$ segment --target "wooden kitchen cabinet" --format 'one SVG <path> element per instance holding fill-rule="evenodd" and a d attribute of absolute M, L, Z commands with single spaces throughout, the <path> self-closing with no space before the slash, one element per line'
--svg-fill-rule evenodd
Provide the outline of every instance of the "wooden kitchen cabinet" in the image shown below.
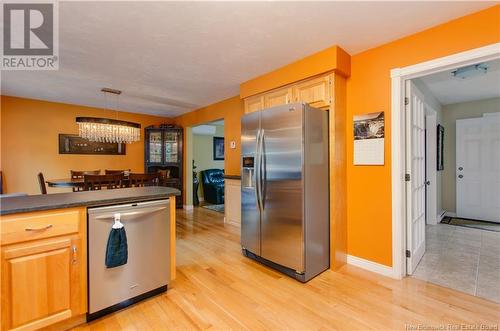
<path fill-rule="evenodd" d="M 294 102 L 303 102 L 308 103 L 311 107 L 320 108 L 329 107 L 331 103 L 331 75 L 325 75 L 327 76 L 322 76 L 311 79 L 295 84 L 293 90 L 294 98 Z"/>
<path fill-rule="evenodd" d="M 224 222 L 236 225 L 241 226 L 241 179 L 233 179 L 225 178 L 225 209 Z"/>
<path fill-rule="evenodd" d="M 2 216 L 1 220 L 3 228 L 11 229 L 11 235 L 6 237 L 8 241 L 2 240 L 1 266 L 2 270 L 1 287 L 2 294 L 1 309 L 1 320 L 2 330 L 34 330 L 52 325 L 86 313 L 86 253 L 85 236 L 86 216 L 85 209 L 77 208 L 73 209 L 57 210 Z M 75 216 L 77 221 L 77 227 L 67 225 L 75 222 Z M 13 235 L 17 232 L 17 241 L 12 242 Z M 10 244 L 4 245 L 5 241 Z"/>
<path fill-rule="evenodd" d="M 292 99 L 292 88 L 288 87 L 284 87 L 286 88 L 282 88 L 268 92 L 264 94 L 264 104 L 265 108 L 268 108 L 281 105 L 290 103 Z"/>
<path fill-rule="evenodd" d="M 272 107 L 295 102 L 305 102 L 316 108 L 328 109 L 333 103 L 333 86 L 334 74 L 328 73 L 316 77 L 307 79 L 288 85 L 284 87 L 272 90 L 256 95 L 248 97 L 244 99 L 245 113 L 248 113 Z"/>
<path fill-rule="evenodd" d="M 255 96 L 249 97 L 244 100 L 245 113 L 249 113 L 261 110 L 265 108 L 264 105 L 264 99 L 262 95 L 259 95 Z"/>

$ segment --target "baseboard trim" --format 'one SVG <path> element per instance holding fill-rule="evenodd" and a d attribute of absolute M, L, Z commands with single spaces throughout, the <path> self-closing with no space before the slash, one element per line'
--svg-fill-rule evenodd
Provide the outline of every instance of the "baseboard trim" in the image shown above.
<path fill-rule="evenodd" d="M 224 223 L 227 224 L 239 227 L 241 227 L 241 223 L 236 221 L 230 220 L 228 218 L 224 217 Z"/>
<path fill-rule="evenodd" d="M 183 209 L 187 210 L 190 211 L 188 210 L 193 210 L 194 208 L 194 206 L 192 205 L 183 205 Z"/>
<path fill-rule="evenodd" d="M 388 266 L 384 265 L 371 261 L 354 256 L 350 255 L 347 255 L 347 263 L 354 266 L 388 277 L 395 278 L 393 268 Z"/>

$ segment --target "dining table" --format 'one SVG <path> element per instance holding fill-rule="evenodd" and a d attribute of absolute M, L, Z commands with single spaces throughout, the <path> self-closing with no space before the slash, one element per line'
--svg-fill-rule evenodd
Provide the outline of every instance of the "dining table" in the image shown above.
<path fill-rule="evenodd" d="M 82 178 L 62 178 L 60 179 L 54 179 L 46 180 L 46 182 L 49 187 L 60 188 L 64 188 L 83 187 L 84 185 L 84 179 Z"/>

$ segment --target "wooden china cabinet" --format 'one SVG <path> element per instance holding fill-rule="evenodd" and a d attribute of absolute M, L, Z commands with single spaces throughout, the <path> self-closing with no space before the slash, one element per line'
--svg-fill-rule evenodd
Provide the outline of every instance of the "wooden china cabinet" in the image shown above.
<path fill-rule="evenodd" d="M 181 196 L 176 199 L 176 208 L 182 208 L 183 198 L 183 186 L 182 182 L 183 160 L 183 128 L 165 124 L 158 127 L 150 126 L 145 128 L 145 173 L 159 173 L 159 185 L 177 188 L 181 191 Z"/>

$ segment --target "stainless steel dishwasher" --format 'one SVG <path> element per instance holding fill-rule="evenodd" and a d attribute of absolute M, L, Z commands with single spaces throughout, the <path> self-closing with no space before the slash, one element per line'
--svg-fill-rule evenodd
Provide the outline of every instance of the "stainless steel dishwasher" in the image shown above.
<path fill-rule="evenodd" d="M 168 199 L 95 208 L 88 208 L 88 308 L 87 320 L 90 321 L 151 296 L 165 291 L 170 280 L 170 246 L 169 203 Z M 105 264 L 105 257 L 108 237 L 117 214 L 125 228 L 128 246 L 128 260 L 126 264 L 115 268 L 107 268 Z"/>

